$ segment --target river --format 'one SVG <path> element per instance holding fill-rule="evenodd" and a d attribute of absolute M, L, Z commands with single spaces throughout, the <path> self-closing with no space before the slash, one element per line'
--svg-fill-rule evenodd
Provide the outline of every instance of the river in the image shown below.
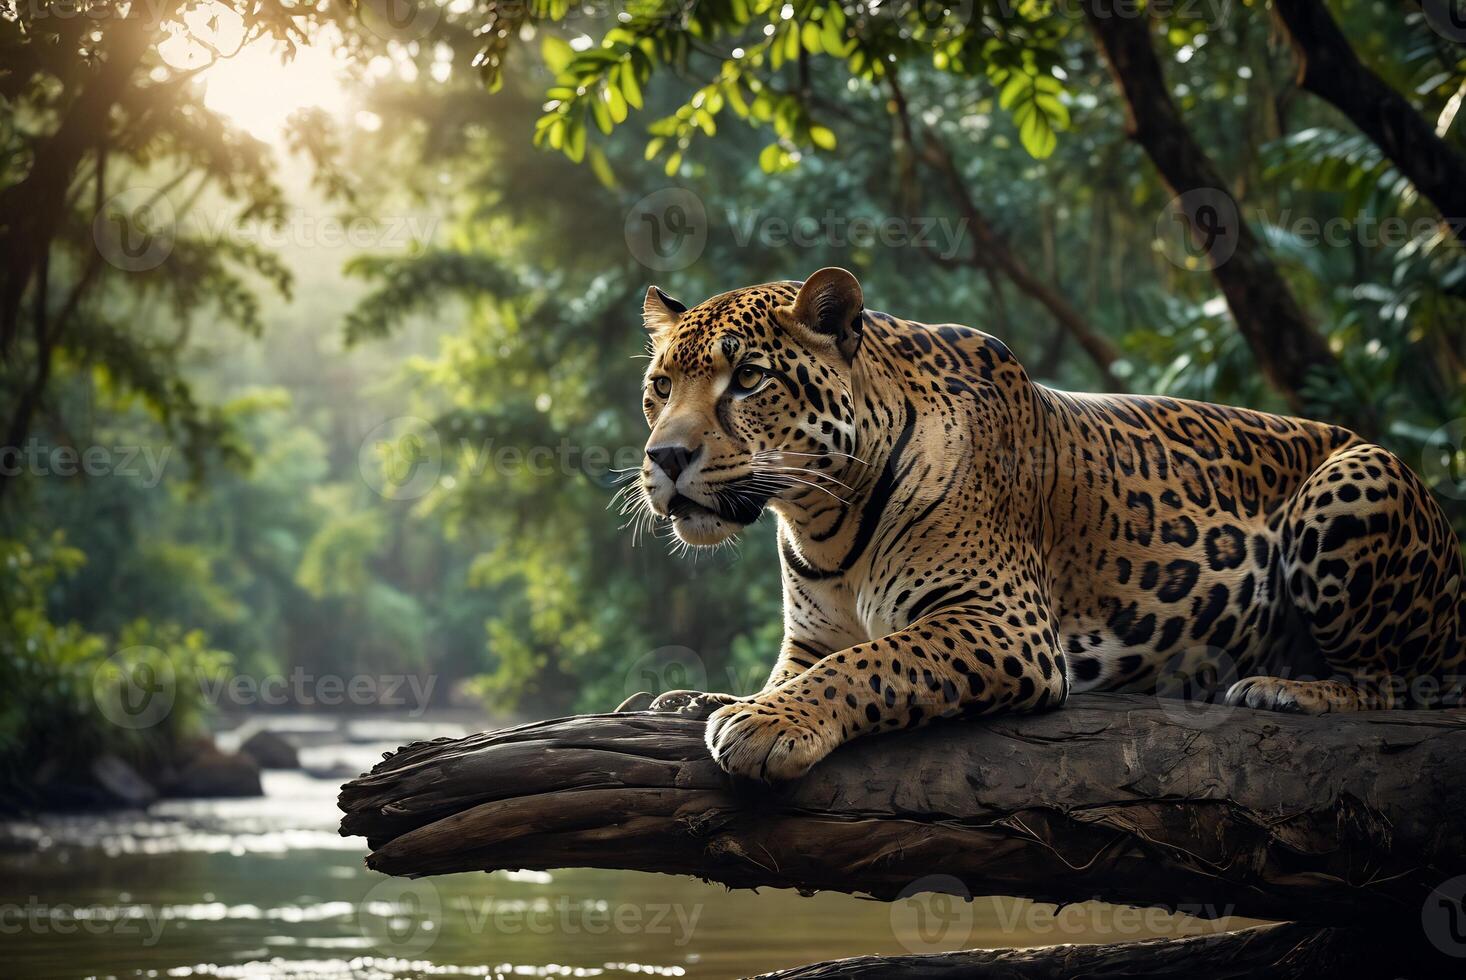
<path fill-rule="evenodd" d="M 1135 939 L 1213 931 L 1229 924 L 1090 903 L 1062 908 L 1011 899 L 959 899 L 930 893 L 887 905 L 832 893 L 806 897 L 784 890 L 738 891 L 675 876 L 593 870 L 455 875 L 414 881 L 387 878 L 363 868 L 364 841 L 337 836 L 335 797 L 342 773 L 360 771 L 406 740 L 465 731 L 461 722 L 317 721 L 301 760 L 309 771 L 266 772 L 261 799 L 163 801 L 144 813 L 52 816 L 0 823 L 0 975 L 19 977 L 284 977 L 355 978 L 523 976 L 739 976 L 841 956 Z"/>

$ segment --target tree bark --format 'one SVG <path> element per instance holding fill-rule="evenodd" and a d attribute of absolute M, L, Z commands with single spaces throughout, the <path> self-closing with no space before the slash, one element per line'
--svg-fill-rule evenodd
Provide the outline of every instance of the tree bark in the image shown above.
<path fill-rule="evenodd" d="M 1129 133 L 1145 151 L 1174 195 L 1203 191 L 1226 194 L 1226 183 L 1191 134 L 1169 93 L 1150 38 L 1148 14 L 1101 0 L 1086 0 L 1085 13 L 1101 50 L 1126 101 Z M 1285 281 L 1239 213 L 1235 216 L 1235 240 L 1227 229 L 1231 254 L 1212 263 L 1212 271 L 1238 327 L 1264 374 L 1297 413 L 1308 411 L 1301 393 L 1313 371 L 1320 369 L 1337 378 L 1338 363 L 1322 336 L 1308 320 Z M 1368 436 L 1378 427 L 1369 408 L 1361 403 L 1351 417 L 1337 420 Z"/>
<path fill-rule="evenodd" d="M 1466 242 L 1466 157 L 1437 135 L 1408 101 L 1361 62 L 1321 0 L 1276 0 L 1274 6 L 1291 40 L 1298 62 L 1298 86 L 1337 107 L 1386 154 L 1404 176 L 1435 206 L 1458 239 Z"/>
<path fill-rule="evenodd" d="M 675 715 L 640 713 L 582 716 L 406 747 L 341 790 L 342 834 L 367 836 L 374 870 L 412 876 L 474 870 L 584 866 L 689 874 L 738 887 L 774 886 L 862 893 L 889 900 L 914 886 L 978 895 L 1016 895 L 1047 902 L 1102 901 L 1179 909 L 1204 918 L 1230 915 L 1328 925 L 1418 922 L 1431 890 L 1466 870 L 1466 782 L 1458 778 L 1466 747 L 1466 711 L 1379 712 L 1311 718 L 1136 696 L 1082 694 L 1057 712 L 933 726 L 921 731 L 855 741 L 791 785 L 736 784 L 715 765 L 703 744 L 703 721 Z"/>

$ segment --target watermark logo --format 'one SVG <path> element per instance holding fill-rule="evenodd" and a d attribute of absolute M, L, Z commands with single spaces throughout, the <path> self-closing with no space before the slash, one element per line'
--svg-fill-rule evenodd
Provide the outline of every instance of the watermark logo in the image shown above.
<path fill-rule="evenodd" d="M 890 907 L 890 922 L 893 933 L 903 947 L 914 954 L 950 951 L 967 947 L 973 930 L 975 917 L 971 893 L 961 880 L 951 875 L 929 875 L 921 878 L 904 888 Z"/>
<path fill-rule="evenodd" d="M 371 32 L 384 40 L 403 43 L 419 40 L 425 36 L 437 25 L 442 13 L 440 6 L 433 0 L 359 0 L 357 6 L 362 23 Z"/>
<path fill-rule="evenodd" d="M 995 896 L 989 898 L 997 926 L 1006 934 L 1021 933 L 1028 937 L 1044 936 L 1086 938 L 1092 941 L 1100 937 L 1127 940 L 1149 935 L 1154 936 L 1175 931 L 1178 914 L 1196 919 L 1191 928 L 1201 934 L 1218 934 L 1234 928 L 1227 918 L 1233 914 L 1233 907 L 1208 904 L 1180 904 L 1173 911 L 1152 907 L 1145 908 L 1113 905 L 1099 901 L 1076 902 L 1060 906 L 1018 898 Z"/>
<path fill-rule="evenodd" d="M 644 654 L 632 663 L 624 677 L 623 698 L 641 692 L 657 694 L 669 691 L 689 690 L 703 692 L 708 690 L 708 671 L 702 658 L 691 648 L 673 645 L 661 647 Z"/>
<path fill-rule="evenodd" d="M 1421 6 L 1427 23 L 1441 36 L 1456 43 L 1466 42 L 1466 3 L 1461 0 L 1422 0 Z"/>
<path fill-rule="evenodd" d="M 456 899 L 450 903 L 450 913 L 463 915 L 469 934 L 520 935 L 573 937 L 610 935 L 667 936 L 675 947 L 685 947 L 692 939 L 703 910 L 702 904 L 609 902 L 601 899 L 577 899 L 567 895 L 503 900 L 488 898 L 474 900 Z"/>
<path fill-rule="evenodd" d="M 1422 928 L 1433 945 L 1445 955 L 1458 958 L 1466 958 L 1466 874 L 1449 879 L 1433 889 L 1424 902 L 1421 915 Z"/>
<path fill-rule="evenodd" d="M 0 446 L 0 476 L 13 477 L 21 475 L 70 478 L 84 476 L 92 478 L 115 477 L 137 479 L 144 489 L 154 489 L 162 481 L 172 450 L 172 446 L 107 446 L 95 445 L 83 447 L 64 445 L 51 446 L 32 436 L 23 446 Z"/>
<path fill-rule="evenodd" d="M 135 730 L 149 728 L 161 722 L 171 713 L 177 691 L 177 679 L 171 659 L 165 652 L 149 646 L 134 646 L 120 651 L 102 663 L 93 671 L 92 684 L 94 700 L 101 714 L 110 722 L 120 728 Z"/>
<path fill-rule="evenodd" d="M 358 455 L 358 466 L 361 477 L 368 487 L 388 500 L 415 500 L 430 492 L 437 484 L 442 467 L 442 447 L 436 428 L 425 419 L 412 416 L 402 416 L 382 422 L 371 430 L 361 444 Z"/>
<path fill-rule="evenodd" d="M 173 251 L 176 234 L 176 214 L 166 194 L 152 188 L 134 187 L 122 191 L 109 198 L 95 214 L 92 226 L 93 240 L 102 257 L 114 267 L 127 272 L 149 271 L 161 265 Z"/>
<path fill-rule="evenodd" d="M 358 674 L 348 676 L 328 673 L 314 674 L 297 665 L 289 672 L 257 676 L 176 665 L 166 652 L 146 645 L 123 649 L 97 666 L 92 675 L 92 696 L 102 716 L 122 729 L 144 729 L 160 724 L 171 714 L 180 690 L 193 691 L 208 705 L 241 709 L 261 706 L 307 708 L 343 706 L 402 708 L 410 718 L 420 717 L 430 705 L 437 680 L 436 674 Z"/>
<path fill-rule="evenodd" d="M 374 885 L 359 903 L 357 919 L 360 932 L 381 954 L 408 959 L 420 956 L 428 951 L 437 941 L 443 916 L 443 905 L 441 895 L 433 884 L 425 880 L 389 878 Z"/>
<path fill-rule="evenodd" d="M 1436 430 L 1427 441 L 1422 453 L 1420 473 L 1426 484 L 1436 493 L 1457 500 L 1466 500 L 1466 419 L 1457 419 Z"/>
<path fill-rule="evenodd" d="M 1190 270 L 1212 270 L 1228 261 L 1235 252 L 1242 230 L 1241 216 L 1235 200 L 1223 190 L 1215 188 L 1197 188 L 1177 196 L 1170 201 L 1157 220 L 1154 234 L 1165 257 L 1179 268 Z"/>
<path fill-rule="evenodd" d="M 1224 696 L 1238 679 L 1239 673 L 1235 660 L 1224 650 L 1206 645 L 1180 650 L 1166 661 L 1157 678 L 1155 693 L 1163 713 L 1172 720 L 1193 729 L 1215 727 L 1230 718 L 1231 710 L 1224 705 Z"/>
<path fill-rule="evenodd" d="M 706 246 L 708 234 L 708 219 L 704 204 L 696 194 L 681 188 L 665 188 L 639 199 L 628 212 L 624 226 L 625 241 L 632 255 L 640 264 L 654 271 L 675 271 L 687 268 L 700 258 Z"/>
<path fill-rule="evenodd" d="M 735 245 L 741 249 L 754 245 L 762 248 L 914 248 L 928 252 L 946 261 L 959 256 L 967 231 L 967 220 L 928 216 L 912 217 L 845 215 L 831 209 L 820 215 L 791 216 L 783 214 L 768 214 L 757 209 L 740 211 L 730 208 L 727 215 Z"/>

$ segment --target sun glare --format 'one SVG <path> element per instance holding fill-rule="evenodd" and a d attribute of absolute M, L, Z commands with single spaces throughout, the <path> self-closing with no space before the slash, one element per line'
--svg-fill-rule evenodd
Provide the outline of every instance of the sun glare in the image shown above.
<path fill-rule="evenodd" d="M 338 47 L 327 37 L 312 45 L 298 47 L 290 60 L 282 60 L 283 46 L 265 37 L 243 45 L 245 26 L 238 13 L 222 3 L 201 3 L 190 8 L 172 28 L 158 50 L 166 63 L 179 71 L 203 68 L 199 76 L 205 86 L 204 105 L 263 141 L 278 140 L 290 115 L 304 108 L 318 108 L 336 116 L 345 114 L 348 100 L 342 81 L 343 64 L 332 52 Z"/>
<path fill-rule="evenodd" d="M 221 60 L 201 74 L 207 87 L 204 101 L 207 106 L 258 138 L 268 141 L 278 138 L 291 114 L 304 108 L 319 108 L 332 115 L 343 115 L 347 108 L 347 96 L 341 81 L 341 64 L 324 46 L 299 47 L 293 59 L 283 63 L 277 46 L 257 40 L 232 57 Z"/>

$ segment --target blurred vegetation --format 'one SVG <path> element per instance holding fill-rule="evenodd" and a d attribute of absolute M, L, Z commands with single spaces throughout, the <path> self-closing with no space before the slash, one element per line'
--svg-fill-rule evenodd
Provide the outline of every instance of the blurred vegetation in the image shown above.
<path fill-rule="evenodd" d="M 619 474 L 640 459 L 640 297 L 651 280 L 686 301 L 839 263 L 859 273 L 871 306 L 929 322 L 966 322 L 1004 337 L 1040 380 L 1075 389 L 1129 388 L 1348 420 L 1369 414 L 1383 443 L 1445 480 L 1463 471 L 1457 420 L 1466 418 L 1466 267 L 1452 226 L 1342 110 L 1298 88 L 1294 55 L 1267 2 L 1202 5 L 1150 25 L 1170 96 L 1327 353 L 1291 391 L 1267 380 L 1268 344 L 1249 343 L 1215 276 L 1170 228 L 1171 189 L 1126 126 L 1128 107 L 1077 4 L 731 0 L 418 4 L 406 24 L 381 21 L 381 3 L 154 4 L 137 16 L 80 18 L 44 1 L 0 5 L 0 232 L 10 265 L 0 274 L 0 422 L 23 463 L 1 479 L 0 778 L 19 779 L 35 755 L 81 759 L 112 737 L 94 694 L 135 648 L 159 648 L 179 672 L 435 673 L 449 690 L 529 713 L 608 708 L 634 690 L 659 685 L 751 690 L 761 682 L 780 634 L 777 565 L 768 533 L 751 532 L 736 551 L 676 557 L 656 539 L 636 541 L 609 505 Z M 1328 3 L 1358 56 L 1459 154 L 1466 53 L 1410 5 Z M 339 52 L 349 109 L 302 109 L 281 137 L 263 141 L 205 101 L 211 66 L 266 41 L 286 60 L 301 45 Z M 706 248 L 685 268 L 652 272 L 629 249 L 626 222 L 644 196 L 672 186 L 694 193 L 707 213 Z M 111 226 L 165 211 L 171 252 L 146 269 L 117 256 Z M 382 426 L 413 426 L 409 466 L 434 470 L 419 492 L 400 494 L 380 450 Z M 140 759 L 197 728 L 207 699 L 191 689 L 167 725 L 129 736 Z M 852 219 L 914 219 L 929 242 L 850 240 Z M 806 219 L 819 233 L 795 246 L 760 237 L 771 219 Z M 328 220 L 375 231 L 331 248 L 301 229 Z M 63 469 L 54 453 L 102 448 L 105 464 Z M 221 29 L 234 23 L 234 41 L 188 53 L 186 41 Z M 1466 531 L 1457 482 L 1441 498 Z"/>

